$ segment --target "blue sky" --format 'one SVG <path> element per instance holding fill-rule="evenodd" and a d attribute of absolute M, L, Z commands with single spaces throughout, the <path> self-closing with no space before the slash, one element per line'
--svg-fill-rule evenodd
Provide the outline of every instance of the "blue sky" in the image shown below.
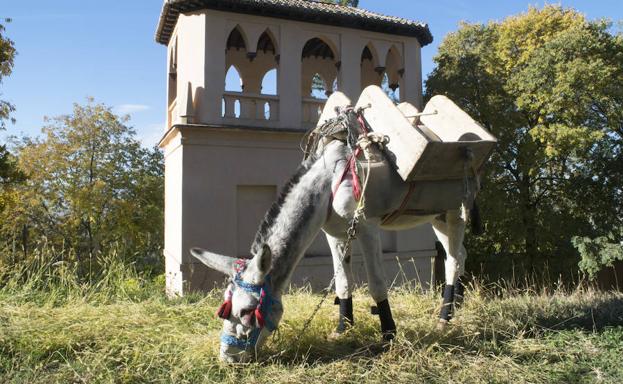
<path fill-rule="evenodd" d="M 14 20 L 6 26 L 6 35 L 14 40 L 18 53 L 13 74 L 0 85 L 0 98 L 14 103 L 17 109 L 13 115 L 18 122 L 0 135 L 4 139 L 8 135 L 37 135 L 44 123 L 43 117 L 70 113 L 73 102 L 84 103 L 88 96 L 113 107 L 117 113 L 132 115 L 131 123 L 145 145 L 154 145 L 163 133 L 166 93 L 166 60 L 165 47 L 154 42 L 154 33 L 162 4 L 161 0 L 111 0 L 107 1 L 83 0 L 0 0 L 0 18 L 10 17 Z M 529 5 L 542 6 L 544 1 L 496 0 L 387 0 L 360 0 L 360 7 L 385 14 L 398 16 L 428 23 L 435 41 L 422 51 L 424 77 L 434 68 L 432 59 L 445 35 L 457 29 L 459 21 L 480 22 L 495 21 L 526 10 Z M 555 3 L 580 10 L 590 19 L 607 17 L 614 21 L 623 20 L 623 0 L 570 0 Z"/>

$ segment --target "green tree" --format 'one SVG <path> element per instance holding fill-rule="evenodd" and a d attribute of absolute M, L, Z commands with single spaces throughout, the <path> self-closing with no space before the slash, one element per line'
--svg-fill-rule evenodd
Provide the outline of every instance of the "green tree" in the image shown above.
<path fill-rule="evenodd" d="M 79 266 L 86 270 L 87 261 L 91 266 L 101 251 L 108 251 L 113 246 L 122 252 L 119 256 L 131 261 L 148 261 L 144 257 L 159 258 L 163 234 L 163 161 L 161 152 L 156 148 L 149 150 L 141 147 L 132 128 L 126 125 L 128 118 L 116 116 L 109 107 L 89 101 L 86 105 L 74 105 L 73 114 L 49 119 L 42 138 L 25 138 L 17 145 L 18 167 L 27 177 L 26 181 L 11 190 L 6 199 L 10 205 L 3 213 L 2 230 L 6 238 L 18 236 L 26 248 L 43 240 L 55 246 L 73 250 Z"/>
<path fill-rule="evenodd" d="M 0 22 L 0 86 L 4 78 L 9 76 L 12 72 L 16 52 L 13 41 L 4 35 L 5 29 L 4 25 Z M 13 160 L 5 145 L 0 145 L 0 193 L 4 185 L 15 180 L 18 175 L 15 169 Z M 0 100 L 0 131 L 6 129 L 6 120 L 14 120 L 9 116 L 15 109 L 13 105 L 7 101 Z M 2 207 L 2 201 L 0 201 L 0 210 Z M 5 18 L 6 23 L 11 21 Z M 0 90 L 0 97 L 2 95 Z"/>
<path fill-rule="evenodd" d="M 490 229 L 485 237 L 469 240 L 472 254 L 521 253 L 530 266 L 534 267 L 538 257 L 557 255 L 562 259 L 576 255 L 571 246 L 571 238 L 575 235 L 595 237 L 611 233 L 620 235 L 622 196 L 621 190 L 622 172 L 620 161 L 623 120 L 623 38 L 608 32 L 610 25 L 603 21 L 588 21 L 581 13 L 558 6 L 546 6 L 541 9 L 531 8 L 525 13 L 485 25 L 463 23 L 458 31 L 449 35 L 442 43 L 435 59 L 437 66 L 426 82 L 426 97 L 445 93 L 499 138 L 499 144 L 488 167 L 483 190 L 479 198 L 484 217 Z"/>
<path fill-rule="evenodd" d="M 4 77 L 8 77 L 12 73 L 16 52 L 13 41 L 4 35 L 5 29 L 4 25 L 0 22 L 0 85 L 1 85 Z M 14 106 L 8 102 L 0 99 L 0 130 L 5 129 L 6 128 L 5 121 L 10 118 L 10 114 L 14 111 Z M 5 19 L 5 22 L 10 22 L 10 19 Z"/>

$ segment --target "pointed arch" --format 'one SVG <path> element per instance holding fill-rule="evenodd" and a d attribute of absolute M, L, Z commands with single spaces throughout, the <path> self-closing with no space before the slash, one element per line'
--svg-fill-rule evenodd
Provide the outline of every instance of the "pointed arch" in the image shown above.
<path fill-rule="evenodd" d="M 248 39 L 241 26 L 238 24 L 233 28 L 228 36 L 226 46 L 226 50 L 234 49 L 238 50 L 242 49 L 248 52 Z"/>
<path fill-rule="evenodd" d="M 302 68 L 301 66 L 302 73 L 301 94 L 305 97 L 313 97 L 319 99 L 325 99 L 331 93 L 333 80 L 338 75 L 339 61 L 338 51 L 330 40 L 322 36 L 314 36 L 307 40 L 304 45 L 301 52 Z"/>
<path fill-rule="evenodd" d="M 337 60 L 337 51 L 335 47 L 332 47 L 332 43 L 321 37 L 313 37 L 307 41 L 303 47 L 302 54 L 301 54 L 303 59 L 312 57 L 326 59 Z"/>
<path fill-rule="evenodd" d="M 361 55 L 361 90 L 370 85 L 375 85 L 380 86 L 383 78 L 382 76 L 386 68 L 379 66 L 379 59 L 378 52 L 374 44 L 370 41 L 363 47 Z"/>
<path fill-rule="evenodd" d="M 369 41 L 364 47 L 362 50 L 361 57 L 361 61 L 363 64 L 364 60 L 370 60 L 372 64 L 372 67 L 377 67 L 379 64 L 379 56 L 378 51 L 372 42 L 373 41 Z"/>
<path fill-rule="evenodd" d="M 399 91 L 396 90 L 400 87 L 402 82 L 402 78 L 404 73 L 404 64 L 403 57 L 400 52 L 400 51 L 396 45 L 392 45 L 389 49 L 386 56 L 386 66 L 385 71 L 387 78 L 388 88 L 392 90 L 394 96 L 399 97 Z"/>
<path fill-rule="evenodd" d="M 226 72 L 225 85 L 225 91 L 230 92 L 243 92 L 244 88 L 244 83 L 239 70 L 234 64 L 229 66 Z"/>
<path fill-rule="evenodd" d="M 169 51 L 169 60 L 168 93 L 168 105 L 171 105 L 177 97 L 177 78 L 178 56 L 178 39 L 176 35 Z"/>
<path fill-rule="evenodd" d="M 261 52 L 267 53 L 272 52 L 273 55 L 279 55 L 279 48 L 277 40 L 275 35 L 268 26 L 265 31 L 261 34 L 258 40 L 256 51 L 258 52 L 263 51 Z"/>
<path fill-rule="evenodd" d="M 386 56 L 385 65 L 388 70 L 393 70 L 398 71 L 404 67 L 403 57 L 400 51 L 397 46 L 393 44 L 388 51 Z"/>

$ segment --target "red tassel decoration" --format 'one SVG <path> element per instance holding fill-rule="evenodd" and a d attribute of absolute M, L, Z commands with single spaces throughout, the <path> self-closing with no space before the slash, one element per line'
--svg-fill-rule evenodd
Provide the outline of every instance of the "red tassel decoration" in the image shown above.
<path fill-rule="evenodd" d="M 258 328 L 263 328 L 265 323 L 264 318 L 259 306 L 255 309 L 255 315 L 257 323 Z"/>
<path fill-rule="evenodd" d="M 360 148 L 357 148 L 354 155 L 352 156 L 348 166 L 350 169 L 353 187 L 353 195 L 355 200 L 359 201 L 361 197 L 362 192 L 362 188 L 359 179 L 357 175 L 357 169 L 356 158 L 360 152 Z"/>
<path fill-rule="evenodd" d="M 255 315 L 258 328 L 263 328 L 265 324 L 265 320 L 261 310 L 262 305 L 266 294 L 264 289 L 262 288 L 260 292 L 259 302 L 255 310 Z"/>
<path fill-rule="evenodd" d="M 228 319 L 230 315 L 232 308 L 232 301 L 230 300 L 226 300 L 219 308 L 216 313 L 216 315 L 220 318 L 224 319 Z"/>

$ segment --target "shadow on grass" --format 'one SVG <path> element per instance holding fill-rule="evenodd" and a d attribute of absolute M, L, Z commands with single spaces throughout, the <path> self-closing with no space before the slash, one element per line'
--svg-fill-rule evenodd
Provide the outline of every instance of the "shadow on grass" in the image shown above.
<path fill-rule="evenodd" d="M 503 342 L 519 337 L 539 339 L 563 331 L 576 331 L 598 334 L 616 327 L 623 327 L 623 296 L 614 294 L 574 301 L 568 297 L 557 298 L 553 296 L 549 299 L 546 307 L 540 307 L 538 301 L 528 303 L 525 311 L 510 300 L 498 300 L 499 311 L 499 321 L 489 315 L 474 313 L 474 308 L 466 309 L 471 311 L 468 322 L 463 321 L 461 310 L 457 313 L 457 321 L 453 321 L 443 330 L 435 329 L 436 317 L 424 313 L 416 322 L 399 327 L 398 337 L 393 344 L 378 342 L 382 339 L 376 322 L 358 323 L 352 331 L 337 339 L 331 339 L 317 329 L 297 340 L 296 336 L 288 332 L 269 348 L 261 359 L 263 363 L 276 364 L 282 366 L 290 366 L 304 364 L 328 364 L 339 361 L 348 361 L 355 364 L 369 361 L 382 354 L 392 350 L 397 354 L 428 353 L 432 351 L 485 351 L 504 354 Z"/>
<path fill-rule="evenodd" d="M 297 336 L 283 335 L 279 341 L 263 352 L 260 358 L 260 363 L 273 364 L 284 366 L 291 366 L 305 364 L 329 364 L 334 362 L 347 360 L 353 362 L 369 360 L 390 350 L 391 344 L 387 342 L 382 342 L 380 333 L 363 331 L 356 328 L 337 338 L 331 338 L 326 334 L 306 335 L 297 340 Z"/>
<path fill-rule="evenodd" d="M 554 314 L 543 315 L 536 318 L 535 325 L 542 328 L 553 330 L 581 330 L 591 332 L 600 332 L 607 328 L 619 326 L 623 326 L 623 296 L 607 298 L 591 305 L 584 304 L 571 307 L 572 312 L 565 316 L 561 316 Z"/>

